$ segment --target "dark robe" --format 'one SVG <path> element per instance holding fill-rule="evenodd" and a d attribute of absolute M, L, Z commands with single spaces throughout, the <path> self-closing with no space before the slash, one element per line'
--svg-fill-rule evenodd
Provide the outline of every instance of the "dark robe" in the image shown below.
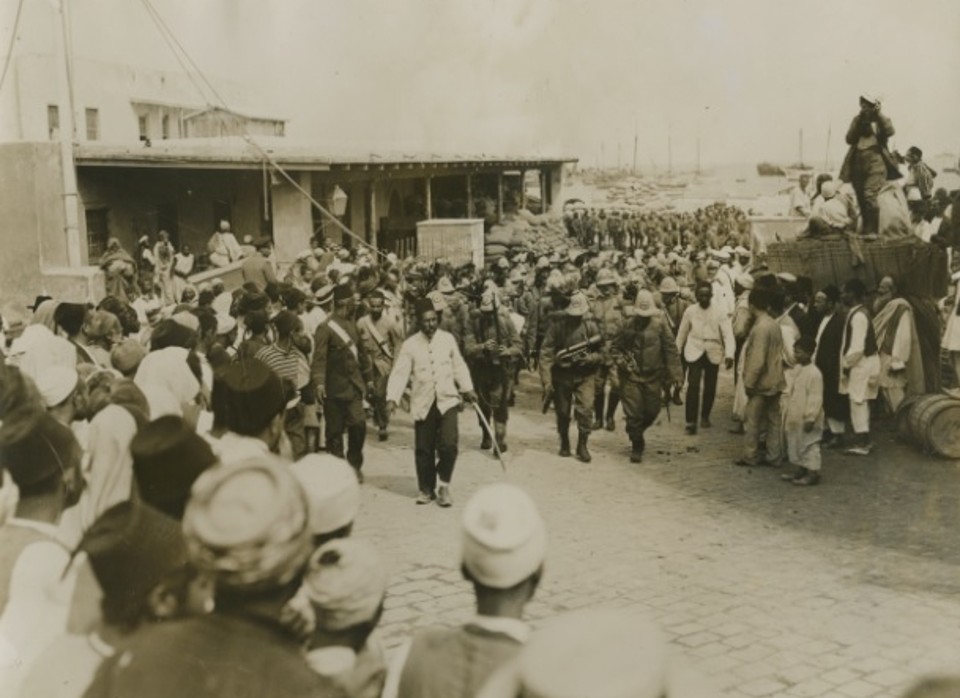
<path fill-rule="evenodd" d="M 815 364 L 822 374 L 824 387 L 823 406 L 826 417 L 845 422 L 849 420 L 849 397 L 839 393 L 839 386 L 841 371 L 841 364 L 840 359 L 846 313 L 838 309 L 829 320 L 822 334 L 817 348 Z"/>
<path fill-rule="evenodd" d="M 940 340 L 943 330 L 938 304 L 932 298 L 924 297 L 908 296 L 906 298 L 913 310 L 917 336 L 919 341 L 923 370 L 925 394 L 939 393 L 941 389 L 940 348 Z"/>

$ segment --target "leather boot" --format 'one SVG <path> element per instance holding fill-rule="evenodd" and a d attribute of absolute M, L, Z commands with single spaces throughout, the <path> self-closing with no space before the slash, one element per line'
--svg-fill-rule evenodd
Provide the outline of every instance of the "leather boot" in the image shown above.
<path fill-rule="evenodd" d="M 495 430 L 495 435 L 497 446 L 500 452 L 504 454 L 507 450 L 506 437 L 506 423 L 495 422 L 494 426 Z"/>
<path fill-rule="evenodd" d="M 481 450 L 486 450 L 492 448 L 492 439 L 490 433 L 484 428 L 482 428 L 482 440 L 480 446 Z"/>
<path fill-rule="evenodd" d="M 588 450 L 587 445 L 589 436 L 589 432 L 583 431 L 579 432 L 576 455 L 579 460 L 585 463 L 590 463 L 592 459 L 591 455 Z"/>
<path fill-rule="evenodd" d="M 640 438 L 632 440 L 632 448 L 630 458 L 630 463 L 641 463 L 645 445 L 645 439 L 641 436 Z"/>
<path fill-rule="evenodd" d="M 569 457 L 571 453 L 569 434 L 569 420 L 558 420 L 558 432 L 560 439 L 560 446 L 559 455 L 562 457 Z"/>
<path fill-rule="evenodd" d="M 605 399 L 604 394 L 601 390 L 600 394 L 595 397 L 594 406 L 594 411 L 595 417 L 593 425 L 593 429 L 598 430 L 603 428 L 604 424 L 604 407 Z"/>

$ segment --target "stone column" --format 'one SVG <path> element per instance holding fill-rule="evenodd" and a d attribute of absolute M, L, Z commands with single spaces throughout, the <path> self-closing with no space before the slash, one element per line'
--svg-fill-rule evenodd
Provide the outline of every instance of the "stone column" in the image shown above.
<path fill-rule="evenodd" d="M 473 188 L 472 186 L 472 174 L 466 174 L 466 218 L 473 218 L 474 214 Z"/>
<path fill-rule="evenodd" d="M 503 218 L 504 210 L 504 190 L 503 173 L 498 171 L 497 176 L 497 222 L 501 223 Z"/>
<path fill-rule="evenodd" d="M 428 175 L 425 179 L 425 215 L 426 219 L 432 219 L 433 215 L 432 200 L 432 177 Z"/>
<path fill-rule="evenodd" d="M 368 203 L 369 217 L 367 223 L 367 242 L 375 248 L 378 247 L 377 233 L 378 219 L 376 204 L 376 181 L 371 181 L 368 186 Z"/>
<path fill-rule="evenodd" d="M 525 178 L 526 170 L 521 169 L 520 174 L 520 209 L 527 209 L 527 199 L 525 183 L 526 179 Z"/>
<path fill-rule="evenodd" d="M 564 179 L 564 167 L 562 163 L 549 170 L 547 178 L 547 182 L 550 195 L 549 200 L 549 209 L 545 208 L 544 210 L 549 210 L 554 213 L 558 214 L 562 213 L 562 209 L 564 197 L 563 191 Z"/>

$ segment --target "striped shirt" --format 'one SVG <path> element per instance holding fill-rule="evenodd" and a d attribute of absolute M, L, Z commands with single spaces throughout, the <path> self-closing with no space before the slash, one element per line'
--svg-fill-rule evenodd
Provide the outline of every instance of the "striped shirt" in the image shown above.
<path fill-rule="evenodd" d="M 309 366 L 305 357 L 297 348 L 293 347 L 285 351 L 275 344 L 268 344 L 260 349 L 256 354 L 255 358 L 263 362 L 283 380 L 288 380 L 299 390 L 309 383 Z"/>

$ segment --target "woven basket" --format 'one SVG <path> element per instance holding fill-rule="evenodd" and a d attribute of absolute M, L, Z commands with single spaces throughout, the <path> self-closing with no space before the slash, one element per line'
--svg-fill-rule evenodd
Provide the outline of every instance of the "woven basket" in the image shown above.
<path fill-rule="evenodd" d="M 845 239 L 807 239 L 798 241 L 770 243 L 767 249 L 767 264 L 774 273 L 787 272 L 811 278 L 815 290 L 832 283 L 839 287 L 851 278 L 860 278 L 872 290 L 884 276 L 890 276 L 896 281 L 901 292 L 906 295 L 940 298 L 946 295 L 949 281 L 946 252 L 939 247 L 914 239 L 879 240 L 860 243 L 865 264 L 853 267 L 855 259 Z"/>

